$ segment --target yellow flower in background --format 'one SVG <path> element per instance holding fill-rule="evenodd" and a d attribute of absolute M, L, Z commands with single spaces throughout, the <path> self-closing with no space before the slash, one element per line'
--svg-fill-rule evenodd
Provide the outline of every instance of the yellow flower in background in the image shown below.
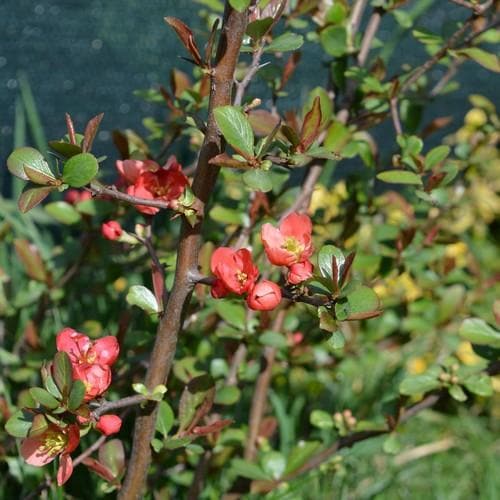
<path fill-rule="evenodd" d="M 324 209 L 324 222 L 327 222 L 333 219 L 339 215 L 339 206 L 348 196 L 345 181 L 338 181 L 329 191 L 325 186 L 320 184 L 314 189 L 309 207 L 309 214 L 313 215 L 317 210 Z"/>
<path fill-rule="evenodd" d="M 487 123 L 488 119 L 487 115 L 484 110 L 477 108 L 473 108 L 465 114 L 464 122 L 468 125 L 475 127 L 480 127 L 486 123 Z"/>
<path fill-rule="evenodd" d="M 406 365 L 406 369 L 408 373 L 412 375 L 416 375 L 421 374 L 425 372 L 427 368 L 427 364 L 426 360 L 422 357 L 413 357 L 408 359 Z"/>
<path fill-rule="evenodd" d="M 113 287 L 116 292 L 120 293 L 126 290 L 128 286 L 128 282 L 126 278 L 122 277 L 120 277 L 113 282 Z"/>
<path fill-rule="evenodd" d="M 445 251 L 445 256 L 449 258 L 453 258 L 457 267 L 464 267 L 467 263 L 467 257 L 469 253 L 469 249 L 467 245 L 463 242 L 458 242 L 453 244 L 447 245 Z"/>
<path fill-rule="evenodd" d="M 467 341 L 462 341 L 459 345 L 456 351 L 456 355 L 459 360 L 466 365 L 472 366 L 482 362 L 482 358 L 477 355 L 473 350 L 471 343 Z"/>
<path fill-rule="evenodd" d="M 387 278 L 384 282 L 378 283 L 373 289 L 381 299 L 389 297 L 398 297 L 403 299 L 407 302 L 412 302 L 422 296 L 422 290 L 408 272 L 405 272 L 399 275 Z"/>

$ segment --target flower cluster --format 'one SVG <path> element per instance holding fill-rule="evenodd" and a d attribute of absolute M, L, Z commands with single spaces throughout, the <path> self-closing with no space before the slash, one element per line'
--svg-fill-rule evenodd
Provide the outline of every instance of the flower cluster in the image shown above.
<path fill-rule="evenodd" d="M 119 346 L 116 338 L 112 336 L 107 336 L 93 342 L 85 335 L 77 332 L 70 328 L 65 328 L 56 336 L 56 346 L 58 351 L 62 351 L 67 353 L 71 362 L 73 374 L 73 379 L 82 381 L 85 386 L 85 400 L 87 401 L 95 398 L 103 394 L 107 389 L 111 382 L 111 366 L 117 359 L 119 352 Z"/>
<path fill-rule="evenodd" d="M 213 298 L 221 298 L 231 293 L 242 295 L 247 294 L 246 301 L 248 306 L 254 310 L 272 310 L 280 303 L 282 296 L 280 287 L 274 282 L 267 280 L 257 281 L 260 272 L 252 260 L 252 256 L 249 250 L 245 249 L 234 250 L 227 247 L 220 247 L 212 254 L 211 263 L 211 270 L 216 278 L 211 291 Z M 261 237 L 267 257 L 272 264 L 287 267 L 287 282 L 293 285 L 299 284 L 312 276 L 313 266 L 309 259 L 313 252 L 311 239 L 312 225 L 310 218 L 306 215 L 292 213 L 284 218 L 278 229 L 270 224 L 264 224 L 261 231 Z"/>
<path fill-rule="evenodd" d="M 127 186 L 127 193 L 135 197 L 153 200 L 160 200 L 166 202 L 170 208 L 177 209 L 179 205 L 179 201 L 189 183 L 188 179 L 182 171 L 182 167 L 172 155 L 162 168 L 155 162 L 151 160 L 138 160 L 130 159 L 116 162 L 116 167 L 120 174 L 122 182 Z M 153 215 L 159 212 L 159 208 L 141 205 L 135 207 L 141 212 L 148 215 Z"/>
<path fill-rule="evenodd" d="M 115 337 L 107 336 L 92 342 L 89 337 L 70 328 L 65 328 L 56 336 L 56 345 L 58 353 L 49 368 L 41 371 L 46 389 L 36 388 L 33 393 L 38 399 L 31 427 L 21 444 L 21 454 L 27 463 L 36 466 L 44 466 L 59 456 L 59 465 L 57 475 L 58 485 L 64 484 L 72 474 L 73 464 L 70 454 L 77 448 L 80 440 L 80 430 L 93 426 L 105 435 L 117 433 L 121 427 L 121 419 L 115 415 L 105 415 L 94 418 L 87 403 L 104 394 L 111 382 L 111 366 L 117 359 L 119 352 L 119 346 Z M 65 370 L 64 366 L 71 367 L 71 372 Z"/>

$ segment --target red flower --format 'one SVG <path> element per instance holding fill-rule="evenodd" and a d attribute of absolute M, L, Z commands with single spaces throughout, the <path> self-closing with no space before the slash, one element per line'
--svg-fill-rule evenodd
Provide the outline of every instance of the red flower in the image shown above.
<path fill-rule="evenodd" d="M 278 229 L 270 224 L 263 224 L 261 231 L 261 238 L 269 261 L 273 264 L 281 266 L 289 266 L 306 261 L 313 254 L 313 249 L 311 240 L 312 226 L 310 218 L 306 215 L 301 215 L 297 213 L 292 213 L 283 220 Z"/>
<path fill-rule="evenodd" d="M 80 437 L 78 425 L 73 424 L 63 428 L 55 424 L 50 423 L 45 431 L 38 435 L 25 438 L 21 443 L 21 455 L 28 464 L 36 466 L 43 466 L 53 461 L 56 457 L 60 455 L 60 459 L 59 468 L 57 474 L 57 481 L 58 485 L 64 484 L 72 474 L 73 466 L 70 454 L 78 446 Z"/>
<path fill-rule="evenodd" d="M 160 166 L 155 162 L 151 160 L 140 160 L 129 159 L 125 160 L 116 160 L 116 167 L 125 183 L 129 185 L 134 184 L 139 176 L 140 175 L 146 172 L 155 172 L 160 169 Z"/>
<path fill-rule="evenodd" d="M 104 415 L 99 418 L 96 425 L 96 429 L 98 430 L 106 436 L 114 434 L 119 432 L 122 424 L 121 418 L 116 415 Z"/>
<path fill-rule="evenodd" d="M 236 251 L 227 247 L 220 247 L 212 254 L 211 261 L 211 271 L 217 278 L 216 282 L 212 289 L 212 295 L 216 298 L 220 298 L 231 292 L 241 295 L 252 290 L 259 273 L 257 267 L 253 264 L 251 254 L 247 249 L 240 249 Z"/>
<path fill-rule="evenodd" d="M 254 310 L 260 310 L 267 311 L 275 309 L 281 301 L 282 297 L 281 290 L 279 286 L 273 282 L 267 280 L 263 280 L 255 285 L 249 294 L 246 300 L 249 307 Z"/>
<path fill-rule="evenodd" d="M 87 401 L 101 395 L 109 386 L 111 382 L 111 372 L 110 367 L 117 359 L 119 352 L 119 346 L 116 338 L 112 336 L 107 336 L 92 342 L 87 336 L 77 332 L 70 328 L 65 328 L 57 335 L 56 342 L 57 350 L 66 352 L 68 355 L 72 364 L 73 372 L 73 378 L 83 381 L 86 387 L 85 400 Z"/>
<path fill-rule="evenodd" d="M 297 284 L 302 282 L 310 278 L 312 274 L 314 267 L 310 261 L 305 261 L 299 263 L 293 264 L 289 267 L 289 271 L 287 277 L 287 281 L 292 284 Z"/>
<path fill-rule="evenodd" d="M 88 200 L 92 198 L 92 193 L 85 190 L 81 191 L 76 189 L 70 189 L 65 192 L 64 200 L 68 203 L 73 205 L 80 202 Z"/>
<path fill-rule="evenodd" d="M 111 240 L 115 240 L 119 239 L 123 232 L 123 231 L 119 222 L 114 220 L 109 220 L 111 221 L 106 222 L 101 225 L 101 231 L 104 238 Z"/>
<path fill-rule="evenodd" d="M 168 203 L 169 207 L 174 209 L 177 208 L 177 200 L 183 193 L 189 183 L 187 178 L 182 171 L 180 164 L 176 160 L 172 155 L 164 167 L 160 168 L 155 171 L 148 170 L 141 173 L 136 177 L 134 183 L 128 187 L 127 193 L 132 196 L 153 200 L 161 200 Z M 159 210 L 158 208 L 136 204 L 136 208 L 142 213 L 152 215 L 156 214 Z"/>

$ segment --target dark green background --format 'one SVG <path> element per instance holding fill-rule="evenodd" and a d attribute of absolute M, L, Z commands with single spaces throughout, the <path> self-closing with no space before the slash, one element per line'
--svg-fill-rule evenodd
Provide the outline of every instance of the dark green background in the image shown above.
<path fill-rule="evenodd" d="M 55 138 L 65 133 L 64 112 L 69 111 L 80 126 L 93 115 L 104 111 L 105 117 L 96 145 L 96 153 L 113 155 L 109 132 L 114 128 L 136 128 L 142 132 L 141 119 L 149 114 L 162 117 L 162 108 L 150 105 L 132 94 L 133 90 L 168 83 L 170 70 L 174 65 L 189 71 L 188 65 L 177 56 L 185 54 L 182 47 L 163 20 L 164 15 L 174 15 L 193 25 L 201 46 L 205 38 L 205 27 L 200 25 L 196 12 L 201 6 L 193 0 L 178 1 L 174 0 L 117 1 L 91 0 L 50 0 L 28 1 L 3 0 L 0 4 L 0 157 L 2 164 L 12 148 L 15 99 L 19 92 L 17 78 L 18 71 L 25 71 L 30 81 L 48 138 Z M 462 89 L 437 102 L 426 111 L 425 122 L 438 115 L 453 115 L 457 124 L 467 108 L 466 96 L 471 93 L 483 93 L 491 98 L 495 96 L 496 77 L 477 65 L 467 62 L 461 72 Z M 306 44 L 300 70 L 288 89 L 293 101 L 284 105 L 292 106 L 313 86 L 325 84 L 328 71 L 320 66 L 325 62 L 316 57 L 317 46 Z M 436 31 L 454 29 L 453 23 L 468 16 L 468 11 L 443 0 L 429 2 L 430 7 L 417 24 Z M 398 45 L 389 63 L 389 76 L 397 73 L 402 62 L 417 65 L 427 57 L 422 47 L 407 35 Z M 383 20 L 378 36 L 382 41 L 390 39 L 396 29 L 394 18 L 388 15 Z M 383 127 L 374 133 L 378 135 L 393 137 L 393 130 Z M 430 75 L 436 77 L 444 71 L 437 66 Z M 409 9 L 416 5 L 416 1 L 409 1 Z"/>

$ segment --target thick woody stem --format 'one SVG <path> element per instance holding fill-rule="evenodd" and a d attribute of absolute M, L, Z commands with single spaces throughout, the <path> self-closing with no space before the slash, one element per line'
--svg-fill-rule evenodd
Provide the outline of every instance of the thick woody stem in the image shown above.
<path fill-rule="evenodd" d="M 216 62 L 211 72 L 211 89 L 207 129 L 204 142 L 201 149 L 192 187 L 194 194 L 200 201 L 204 209 L 214 188 L 219 168 L 209 164 L 209 160 L 222 152 L 223 147 L 214 118 L 213 111 L 217 107 L 231 104 L 231 95 L 234 78 L 234 72 L 247 22 L 247 12 L 240 13 L 231 8 L 226 1 L 226 9 L 216 57 Z M 191 273 L 198 268 L 198 253 L 201 242 L 202 221 L 192 227 L 183 219 L 177 258 L 177 264 L 173 287 L 163 316 L 160 321 L 145 381 L 148 388 L 152 388 L 159 384 L 165 384 L 174 359 L 178 335 L 181 329 L 183 318 L 183 311 L 190 299 L 194 284 L 190 278 Z M 127 475 L 118 498 L 122 500 L 135 500 L 142 497 L 151 460 L 151 450 L 150 443 L 154 433 L 157 404 L 151 403 L 144 408 L 136 420 L 131 457 L 127 469 Z"/>

